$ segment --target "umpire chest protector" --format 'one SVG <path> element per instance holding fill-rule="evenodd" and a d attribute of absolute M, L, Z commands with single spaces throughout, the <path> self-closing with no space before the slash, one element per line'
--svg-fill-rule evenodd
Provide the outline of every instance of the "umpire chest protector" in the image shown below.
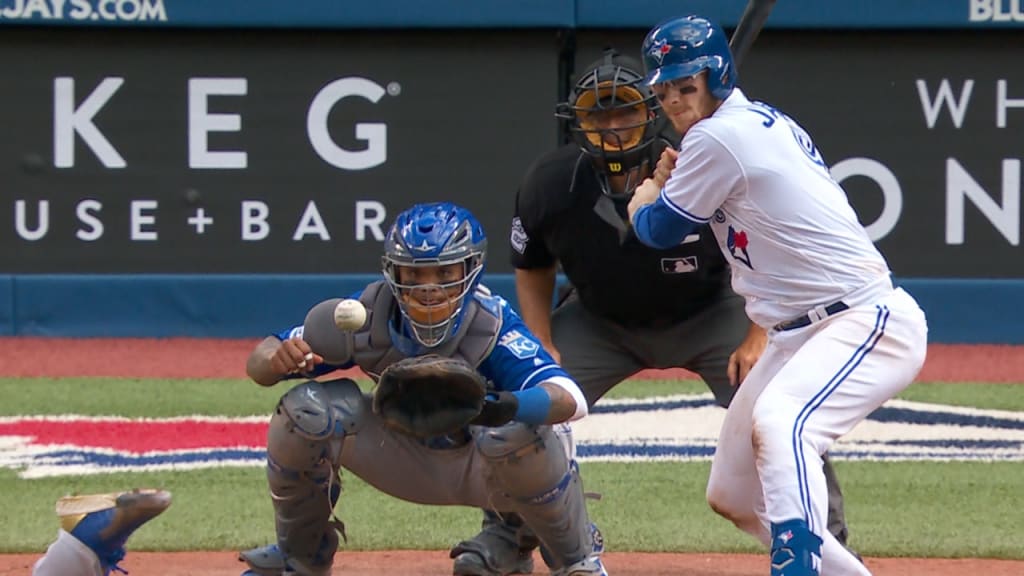
<path fill-rule="evenodd" d="M 397 306 L 394 295 L 383 280 L 367 285 L 359 299 L 368 312 L 368 319 L 364 327 L 352 335 L 352 357 L 362 370 L 376 380 L 386 367 L 402 359 L 414 355 L 397 349 L 392 340 L 392 329 L 389 325 Z M 495 346 L 502 323 L 500 307 L 482 286 L 476 294 L 468 296 L 465 301 L 466 313 L 456 333 L 436 348 L 422 349 L 417 353 L 431 353 L 462 360 L 476 368 L 487 358 Z"/>

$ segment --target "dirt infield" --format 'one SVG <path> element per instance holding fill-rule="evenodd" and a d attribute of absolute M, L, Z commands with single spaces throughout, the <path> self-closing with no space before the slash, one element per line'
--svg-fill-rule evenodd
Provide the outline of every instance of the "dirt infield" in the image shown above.
<path fill-rule="evenodd" d="M 0 377 L 56 377 L 89 376 L 188 378 L 244 378 L 244 363 L 256 340 L 0 338 Z M 919 381 L 947 381 L 1024 382 L 1024 347 L 932 345 Z M 703 576 L 762 576 L 768 572 L 766 555 L 611 553 L 606 555 L 607 569 L 615 576 L 651 576 L 670 575 Z M 401 574 L 407 576 L 440 576 L 452 573 L 447 551 L 406 551 L 352 552 L 340 551 L 333 574 L 349 576 L 376 576 L 382 574 Z M 242 571 L 234 551 L 173 553 L 131 552 L 121 566 L 136 576 L 235 576 Z M 992 576 L 1018 576 L 1024 573 L 1024 562 L 980 559 L 927 559 L 867 558 L 866 564 L 876 576 L 961 576 L 965 574 Z M 0 555 L 0 575 L 28 575 L 38 554 Z M 686 370 L 650 371 L 641 375 L 649 378 L 690 377 Z M 747 537 L 737 532 L 737 539 Z"/>
<path fill-rule="evenodd" d="M 0 376 L 19 377 L 58 377 L 91 376 L 179 378 L 245 378 L 244 363 L 257 340 L 148 339 L 57 339 L 0 337 Z M 954 345 L 932 344 L 918 381 L 978 382 L 1024 382 L 1024 346 L 984 345 Z M 641 378 L 694 377 L 685 370 L 653 370 L 640 373 Z"/>
<path fill-rule="evenodd" d="M 614 576 L 762 576 L 768 572 L 767 556 L 752 555 L 631 553 L 607 553 L 606 568 Z M 332 574 L 348 576 L 379 576 L 383 574 L 410 576 L 444 576 L 451 573 L 451 561 L 445 551 L 410 551 L 350 552 L 340 551 Z M 233 552 L 156 553 L 131 552 L 121 566 L 135 576 L 237 576 L 243 569 Z M 975 559 L 871 559 L 865 562 L 875 576 L 953 576 L 973 575 L 996 576 L 1019 576 L 1024 568 L 1024 562 Z M 29 574 L 35 555 L 0 555 L 0 576 Z"/>

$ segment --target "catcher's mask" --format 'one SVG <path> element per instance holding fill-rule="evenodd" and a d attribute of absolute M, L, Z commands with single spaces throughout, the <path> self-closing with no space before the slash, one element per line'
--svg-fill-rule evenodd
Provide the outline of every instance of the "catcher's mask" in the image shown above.
<path fill-rule="evenodd" d="M 383 265 L 384 275 L 398 303 L 402 316 L 414 339 L 426 347 L 436 347 L 457 331 L 465 312 L 466 302 L 478 285 L 485 261 L 486 239 L 481 225 L 469 211 L 452 203 L 417 204 L 398 215 L 386 238 Z"/>
<path fill-rule="evenodd" d="M 651 147 L 663 122 L 657 114 L 659 104 L 650 87 L 644 82 L 640 63 L 619 54 L 614 49 L 607 49 L 601 59 L 591 64 L 580 76 L 572 90 L 567 101 L 556 105 L 556 117 L 568 121 L 568 126 L 574 141 L 591 159 L 597 171 L 603 192 L 617 199 L 628 198 L 647 174 L 652 158 Z M 609 176 L 626 176 L 624 188 L 618 193 L 610 184 Z"/>

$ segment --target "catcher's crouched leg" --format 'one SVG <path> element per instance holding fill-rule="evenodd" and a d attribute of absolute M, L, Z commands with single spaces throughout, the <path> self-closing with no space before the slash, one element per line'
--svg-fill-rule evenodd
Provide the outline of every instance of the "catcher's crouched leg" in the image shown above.
<path fill-rule="evenodd" d="M 481 531 L 472 538 L 461 542 L 452 549 L 450 555 L 454 559 L 453 572 L 454 576 L 506 576 L 512 574 L 531 574 L 534 566 L 533 552 L 540 544 L 534 533 L 518 514 L 508 511 L 497 512 L 485 510 Z M 570 460 L 574 458 L 575 450 L 571 427 L 567 424 L 559 424 L 552 427 Z"/>
<path fill-rule="evenodd" d="M 355 382 L 347 378 L 326 382 L 307 381 L 294 387 L 283 395 L 271 420 L 268 432 L 267 459 L 267 478 L 273 501 L 278 542 L 274 545 L 243 552 L 239 558 L 249 564 L 250 573 L 262 576 L 276 576 L 283 573 L 317 576 L 329 574 L 338 542 L 330 517 L 341 491 L 338 471 L 344 436 L 357 432 L 365 405 L 363 396 Z"/>
<path fill-rule="evenodd" d="M 512 574 L 529 574 L 533 572 L 533 550 L 540 544 L 520 516 L 513 512 L 498 513 L 493 511 L 485 510 L 481 531 L 471 539 L 462 541 L 451 550 L 450 555 L 454 559 L 453 576 L 506 576 Z"/>
<path fill-rule="evenodd" d="M 531 426 L 520 423 L 512 423 L 501 427 L 474 429 L 477 448 L 489 463 L 490 470 L 489 481 L 513 502 L 513 511 L 519 514 L 544 545 L 545 559 L 556 574 L 606 574 L 597 555 L 602 551 L 600 534 L 592 524 L 586 509 L 582 484 L 575 464 L 571 463 L 561 443 L 550 426 Z"/>

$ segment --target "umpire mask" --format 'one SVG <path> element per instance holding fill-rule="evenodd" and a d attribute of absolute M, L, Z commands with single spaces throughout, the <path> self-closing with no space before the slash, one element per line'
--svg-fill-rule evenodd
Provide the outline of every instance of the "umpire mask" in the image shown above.
<path fill-rule="evenodd" d="M 621 55 L 612 49 L 607 49 L 601 59 L 589 65 L 580 76 L 569 95 L 569 100 L 556 106 L 556 117 L 567 121 L 573 140 L 590 159 L 596 170 L 603 192 L 615 199 L 628 199 L 653 166 L 652 145 L 663 121 L 657 116 L 658 102 L 650 88 L 644 83 L 641 65 L 633 59 Z M 610 178 L 624 175 L 624 186 L 616 190 Z"/>

